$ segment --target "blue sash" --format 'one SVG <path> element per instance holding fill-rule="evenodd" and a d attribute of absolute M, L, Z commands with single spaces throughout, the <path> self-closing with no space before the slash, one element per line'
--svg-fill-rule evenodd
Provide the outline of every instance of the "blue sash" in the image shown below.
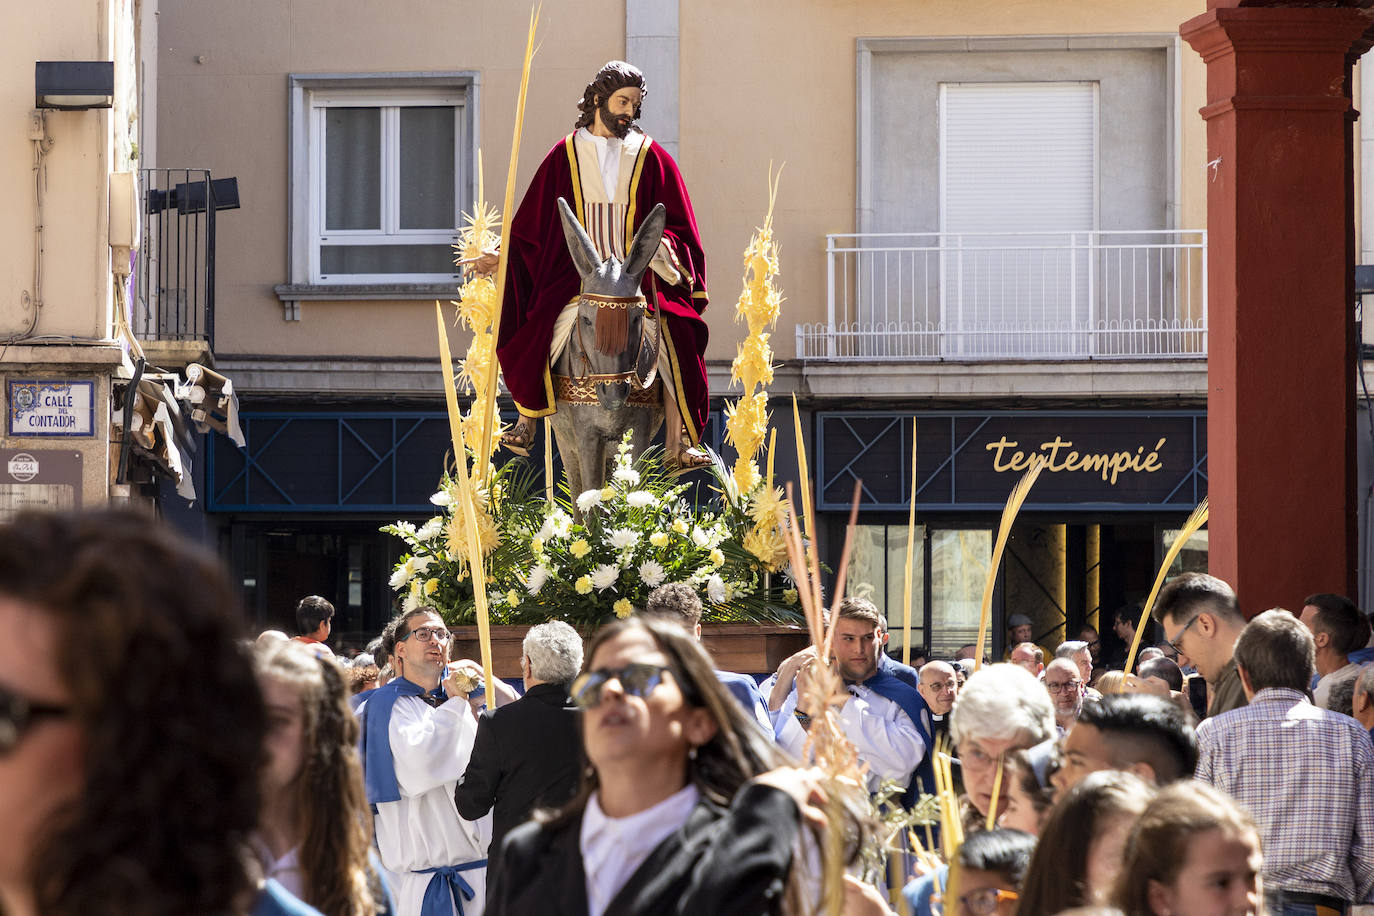
<path fill-rule="evenodd" d="M 932 756 L 934 752 L 933 741 L 929 725 L 930 709 L 916 689 L 894 674 L 881 670 L 862 684 L 882 697 L 897 704 L 916 726 L 925 744 L 926 751 L 914 772 L 911 781 L 901 799 L 903 806 L 910 808 L 916 801 L 919 793 L 934 794 L 934 784 Z"/>
<path fill-rule="evenodd" d="M 461 876 L 461 872 L 487 867 L 487 858 L 459 865 L 416 870 L 416 873 L 434 875 L 427 887 L 421 903 L 420 916 L 452 916 L 453 906 L 457 908 L 458 916 L 465 916 L 463 901 L 475 899 L 475 891 Z"/>
<path fill-rule="evenodd" d="M 380 803 L 399 801 L 401 797 L 389 737 L 389 724 L 394 703 L 402 696 L 422 696 L 428 693 L 425 689 L 404 678 L 395 678 L 382 687 L 368 692 L 366 701 L 356 710 L 361 720 L 359 752 L 362 758 L 367 801 L 373 808 Z M 429 693 L 443 698 L 444 694 L 441 687 Z"/>

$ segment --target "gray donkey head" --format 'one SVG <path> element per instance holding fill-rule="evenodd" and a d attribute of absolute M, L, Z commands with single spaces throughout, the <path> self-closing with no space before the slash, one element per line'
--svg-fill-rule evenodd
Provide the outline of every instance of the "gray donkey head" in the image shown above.
<path fill-rule="evenodd" d="M 618 410 L 625 405 L 632 381 L 642 388 L 651 385 L 657 357 L 654 339 L 646 342 L 645 327 L 646 302 L 640 292 L 641 279 L 659 245 L 667 221 L 664 205 L 656 204 L 635 233 L 624 264 L 613 256 L 603 260 L 564 198 L 557 201 L 568 250 L 583 282 L 577 320 L 568 347 L 574 369 L 579 375 L 596 377 L 598 399 L 603 409 Z"/>

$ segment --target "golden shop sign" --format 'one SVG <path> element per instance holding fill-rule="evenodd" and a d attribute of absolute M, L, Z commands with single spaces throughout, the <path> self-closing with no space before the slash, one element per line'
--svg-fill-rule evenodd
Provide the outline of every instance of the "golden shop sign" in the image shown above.
<path fill-rule="evenodd" d="M 1206 493 L 1206 415 L 1201 410 L 1095 409 L 904 412 L 853 409 L 817 412 L 817 479 L 822 510 L 848 510 L 855 480 L 862 480 L 862 505 L 866 508 L 906 512 L 910 499 L 912 423 L 916 422 L 918 511 L 1001 511 L 1011 486 L 1034 460 L 1046 466 L 1026 504 L 1032 510 L 1140 511 L 1170 509 L 1190 510 Z"/>
<path fill-rule="evenodd" d="M 1164 468 L 1160 455 L 1167 442 L 1167 437 L 1160 437 L 1148 452 L 1143 444 L 1133 451 L 1091 452 L 1075 450 L 1073 441 L 1064 439 L 1057 434 L 1052 441 L 1039 443 L 1038 448 L 1029 451 L 1018 448 L 1020 442 L 1010 441 L 1004 434 L 997 441 L 986 444 L 984 449 L 994 453 L 993 470 L 997 472 L 1023 473 L 1029 466 L 1034 457 L 1038 457 L 1046 463 L 1042 473 L 1085 472 L 1100 475 L 1102 481 L 1115 485 L 1122 472 L 1156 473 Z"/>

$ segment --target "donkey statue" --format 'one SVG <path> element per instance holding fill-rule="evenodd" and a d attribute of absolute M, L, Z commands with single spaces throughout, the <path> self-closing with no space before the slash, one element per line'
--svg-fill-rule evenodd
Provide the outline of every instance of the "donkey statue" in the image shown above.
<path fill-rule="evenodd" d="M 666 221 L 665 206 L 656 204 L 636 231 L 624 264 L 613 256 L 603 261 L 564 198 L 557 201 L 567 246 L 582 280 L 581 293 L 568 341 L 552 365 L 556 411 L 552 418 L 552 428 L 573 495 L 603 487 L 610 474 L 617 448 L 626 430 L 632 430 L 632 455 L 641 455 L 663 423 L 662 384 L 656 374 L 661 339 L 656 318 L 648 312 L 639 282 L 659 245 Z"/>

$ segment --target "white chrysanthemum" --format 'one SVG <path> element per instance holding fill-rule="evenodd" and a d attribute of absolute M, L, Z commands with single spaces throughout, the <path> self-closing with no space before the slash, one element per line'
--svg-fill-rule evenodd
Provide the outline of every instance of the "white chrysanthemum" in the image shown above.
<path fill-rule="evenodd" d="M 576 504 L 579 511 L 586 512 L 592 507 L 602 502 L 602 491 L 593 489 L 585 491 L 578 496 L 576 500 Z"/>
<path fill-rule="evenodd" d="M 610 587 L 615 584 L 618 579 L 620 571 L 619 567 L 609 564 L 603 564 L 596 567 L 591 574 L 591 579 L 593 587 L 600 591 Z"/>
<path fill-rule="evenodd" d="M 420 574 L 427 572 L 433 561 L 433 557 L 426 555 L 412 557 L 412 562 L 415 573 Z"/>
<path fill-rule="evenodd" d="M 644 508 L 653 506 L 657 503 L 657 499 L 653 493 L 645 490 L 635 490 L 626 495 L 626 503 L 632 508 Z"/>
<path fill-rule="evenodd" d="M 552 517 L 546 517 L 538 530 L 533 537 L 542 542 L 546 542 L 554 535 L 554 522 Z"/>
<path fill-rule="evenodd" d="M 638 543 L 640 536 L 636 531 L 626 528 L 612 530 L 609 535 L 609 542 L 611 546 L 619 550 L 626 550 L 631 549 Z"/>
<path fill-rule="evenodd" d="M 445 490 L 441 489 L 432 495 L 428 500 L 434 505 L 442 507 L 447 507 L 452 505 L 452 496 Z"/>
<path fill-rule="evenodd" d="M 531 569 L 528 576 L 526 588 L 529 595 L 533 596 L 537 594 L 546 582 L 549 576 L 549 572 L 548 568 L 542 565 L 537 565 Z"/>
<path fill-rule="evenodd" d="M 725 602 L 727 596 L 725 583 L 719 575 L 712 574 L 706 581 L 706 592 L 708 600 L 713 603 L 718 604 Z"/>
<path fill-rule="evenodd" d="M 424 604 L 423 587 L 422 581 L 418 579 L 414 579 L 411 583 L 409 590 L 403 604 L 403 610 L 408 612 Z"/>
<path fill-rule="evenodd" d="M 697 527 L 692 529 L 691 537 L 693 544 L 699 548 L 706 548 L 711 542 L 711 537 L 709 533 L 700 527 Z"/>
<path fill-rule="evenodd" d="M 442 516 L 435 516 L 430 519 L 420 528 L 415 533 L 417 540 L 424 541 L 432 540 L 441 535 L 444 531 L 444 520 Z"/>
<path fill-rule="evenodd" d="M 396 566 L 389 580 L 390 587 L 394 590 L 399 590 L 405 587 L 415 575 L 415 566 L 413 558 L 407 558 L 407 560 Z"/>
<path fill-rule="evenodd" d="M 613 473 L 613 478 L 618 481 L 624 483 L 629 486 L 637 486 L 640 482 L 640 473 L 632 467 L 618 466 Z"/>
<path fill-rule="evenodd" d="M 664 582 L 665 573 L 663 568 L 657 561 L 649 560 L 638 566 L 638 573 L 642 582 L 649 588 L 655 588 Z"/>

